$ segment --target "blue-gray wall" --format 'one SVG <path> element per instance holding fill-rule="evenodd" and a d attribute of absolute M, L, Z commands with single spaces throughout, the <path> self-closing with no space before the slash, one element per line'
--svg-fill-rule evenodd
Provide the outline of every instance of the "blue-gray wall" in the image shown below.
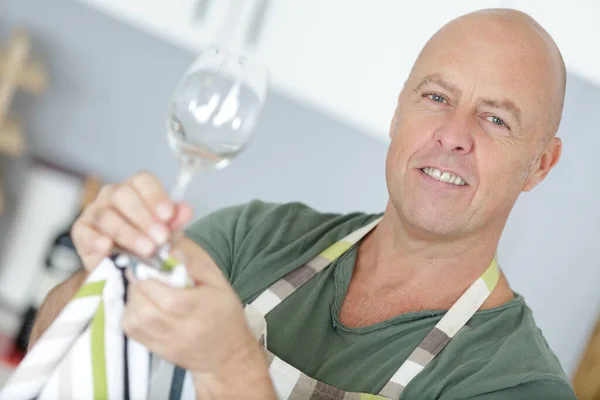
<path fill-rule="evenodd" d="M 25 117 L 30 152 L 83 171 L 100 173 L 108 181 L 120 180 L 143 168 L 152 171 L 169 187 L 174 181 L 176 162 L 167 149 L 164 127 L 167 105 L 173 85 L 192 60 L 193 55 L 88 8 L 73 0 L 4 0 L 0 5 L 0 38 L 6 38 L 13 28 L 23 24 L 34 37 L 34 51 L 48 66 L 51 84 L 49 91 L 37 99 L 20 93 L 14 108 Z M 600 264 L 595 250 L 600 236 L 600 187 L 598 178 L 600 138 L 597 121 L 600 89 L 570 74 L 564 117 L 561 132 L 565 145 L 562 161 L 545 183 L 518 201 L 502 241 L 501 262 L 514 288 L 524 295 L 535 312 L 538 323 L 569 374 L 573 372 L 600 307 L 600 291 L 596 290 L 600 277 Z M 386 145 L 307 106 L 295 103 L 275 91 L 271 91 L 253 145 L 227 169 L 196 179 L 187 196 L 200 215 L 223 206 L 256 198 L 272 201 L 301 200 L 321 210 L 349 211 L 356 210 L 374 211 L 383 209 L 387 196 L 383 173 Z M 1 162 L 8 169 L 11 204 L 15 204 L 25 160 Z M 1 236 L 10 213 L 0 223 Z"/>
<path fill-rule="evenodd" d="M 152 170 L 168 187 L 175 182 L 176 163 L 167 146 L 165 130 L 166 111 L 171 92 L 177 80 L 193 59 L 193 55 L 109 18 L 73 0 L 8 0 L 0 5 L 0 34 L 5 37 L 18 25 L 27 26 L 34 39 L 34 52 L 48 64 L 51 87 L 46 94 L 38 98 L 20 94 L 15 108 L 27 116 L 27 134 L 31 152 L 86 171 L 97 171 L 108 180 L 119 180 L 142 169 Z M 274 201 L 303 200 L 321 209 L 361 209 L 378 210 L 384 207 L 386 192 L 383 171 L 386 145 L 307 107 L 295 104 L 277 92 L 271 91 L 252 146 L 226 169 L 197 179 L 186 197 L 195 204 L 199 214 L 230 203 L 244 202 L 253 197 Z"/>

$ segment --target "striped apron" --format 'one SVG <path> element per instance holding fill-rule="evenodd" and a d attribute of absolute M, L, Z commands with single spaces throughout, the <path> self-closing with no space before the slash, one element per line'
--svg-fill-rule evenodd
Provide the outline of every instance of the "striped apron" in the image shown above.
<path fill-rule="evenodd" d="M 33 398 L 58 400 L 64 398 L 91 399 L 195 399 L 195 391 L 190 374 L 178 367 L 152 356 L 145 348 L 124 336 L 118 322 L 124 305 L 126 279 L 113 262 L 111 268 L 104 268 L 112 271 L 112 289 L 110 293 L 106 290 L 111 279 L 94 271 L 86 283 L 65 310 L 82 299 L 95 300 L 96 306 L 93 312 L 79 312 L 80 319 L 91 321 L 88 328 L 57 350 L 51 346 L 52 339 L 64 332 L 72 332 L 63 336 L 73 336 L 74 329 L 65 328 L 77 315 L 61 320 L 62 313 L 44 335 L 50 334 L 49 340 L 42 336 L 0 393 L 0 400 Z M 380 222 L 380 218 L 351 233 L 272 285 L 245 307 L 246 319 L 255 337 L 262 345 L 268 360 L 269 372 L 278 400 L 335 400 L 400 399 L 405 387 L 435 358 L 481 306 L 496 286 L 500 274 L 494 259 L 484 273 L 471 285 L 413 351 L 378 394 L 347 392 L 311 378 L 269 351 L 265 316 L 304 284 L 331 264 L 365 236 Z M 185 286 L 187 282 L 183 266 L 173 268 L 172 261 L 168 269 L 177 273 L 162 274 L 158 277 L 178 286 Z M 154 269 L 138 266 L 134 270 L 137 277 L 142 279 L 157 275 Z M 107 343 L 109 337 L 118 340 L 112 344 Z M 38 377 L 35 386 L 30 385 L 34 377 Z M 40 373 L 45 365 L 47 370 Z"/>

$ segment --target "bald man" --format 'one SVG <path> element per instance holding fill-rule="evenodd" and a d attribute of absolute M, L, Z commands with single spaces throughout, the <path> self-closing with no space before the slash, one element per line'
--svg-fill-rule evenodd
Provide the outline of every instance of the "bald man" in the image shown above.
<path fill-rule="evenodd" d="M 551 37 L 529 16 L 512 10 L 486 10 L 460 17 L 440 29 L 425 45 L 403 87 L 391 124 L 386 170 L 389 200 L 383 213 L 324 214 L 298 203 L 274 204 L 257 200 L 220 210 L 195 221 L 175 244 L 174 257 L 184 261 L 197 286 L 178 290 L 151 280 L 138 281 L 130 274 L 128 301 L 122 322 L 125 333 L 178 367 L 172 375 L 152 377 L 170 387 L 170 398 L 243 399 L 501 399 L 575 399 L 574 393 L 553 351 L 549 348 L 522 296 L 512 291 L 495 260 L 500 235 L 520 193 L 535 188 L 559 161 L 562 143 L 556 136 L 562 113 L 566 77 L 562 57 Z M 146 257 L 192 219 L 191 206 L 172 202 L 156 178 L 143 172 L 118 185 L 108 186 L 74 225 L 73 238 L 89 272 L 110 253 L 115 244 Z M 54 290 L 44 304 L 32 336 L 32 344 L 86 277 L 82 272 Z M 268 333 L 259 344 L 254 327 L 265 321 Z"/>

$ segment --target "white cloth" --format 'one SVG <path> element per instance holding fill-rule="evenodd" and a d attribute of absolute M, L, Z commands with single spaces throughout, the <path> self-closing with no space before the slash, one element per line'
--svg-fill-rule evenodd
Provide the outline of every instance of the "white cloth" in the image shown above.
<path fill-rule="evenodd" d="M 73 399 L 84 400 L 101 399 L 119 400 L 123 399 L 142 400 L 149 398 L 149 383 L 152 372 L 150 366 L 150 354 L 147 348 L 125 336 L 121 326 L 121 322 L 124 306 L 126 280 L 123 268 L 117 266 L 112 259 L 106 258 L 90 275 L 76 295 L 67 305 L 22 361 L 0 392 L 0 400 L 36 399 L 51 400 Z M 139 263 L 134 270 L 139 279 L 157 278 L 175 286 L 184 287 L 188 282 L 185 266 L 176 265 L 171 273 L 167 274 Z M 160 361 L 156 367 L 164 368 L 165 361 Z"/>

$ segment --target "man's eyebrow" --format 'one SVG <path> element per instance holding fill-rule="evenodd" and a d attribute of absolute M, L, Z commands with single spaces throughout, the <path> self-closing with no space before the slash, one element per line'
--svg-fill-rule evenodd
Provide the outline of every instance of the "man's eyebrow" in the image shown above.
<path fill-rule="evenodd" d="M 415 93 L 420 90 L 424 86 L 430 84 L 434 84 L 441 87 L 445 90 L 453 94 L 461 95 L 461 90 L 455 86 L 444 80 L 441 74 L 430 74 L 423 78 L 423 80 L 418 84 L 414 90 Z"/>
<path fill-rule="evenodd" d="M 487 99 L 479 99 L 479 102 L 484 105 L 499 109 L 505 110 L 512 114 L 516 121 L 520 130 L 521 127 L 521 111 L 519 107 L 515 103 L 510 100 L 506 99 L 501 100 Z"/>

